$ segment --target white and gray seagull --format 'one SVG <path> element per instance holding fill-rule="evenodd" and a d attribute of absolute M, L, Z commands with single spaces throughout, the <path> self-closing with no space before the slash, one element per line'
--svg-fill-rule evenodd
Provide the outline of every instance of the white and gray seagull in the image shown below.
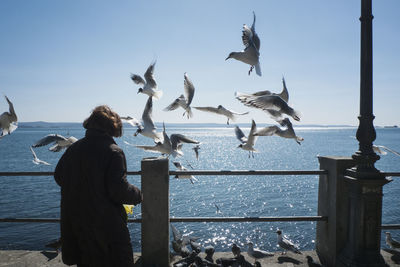
<path fill-rule="evenodd" d="M 391 237 L 391 233 L 389 232 L 385 232 L 386 238 L 385 240 L 387 245 L 392 249 L 400 249 L 400 242 L 395 240 Z"/>
<path fill-rule="evenodd" d="M 252 124 L 251 129 L 247 138 L 245 136 L 242 130 L 237 126 L 235 128 L 235 132 L 237 139 L 243 144 L 241 144 L 237 147 L 240 148 L 244 150 L 249 151 L 249 157 L 250 159 L 250 154 L 254 159 L 254 152 L 258 152 L 257 151 L 254 147 L 255 143 L 257 139 L 257 136 L 254 135 L 257 130 L 256 124 L 254 120 L 252 120 Z"/>
<path fill-rule="evenodd" d="M 260 53 L 259 54 L 260 46 L 260 40 L 255 30 L 255 23 L 256 17 L 253 11 L 253 23 L 250 29 L 246 24 L 243 25 L 242 36 L 242 41 L 245 47 L 244 51 L 236 52 L 231 52 L 226 59 L 233 58 L 240 61 L 250 65 L 251 67 L 248 73 L 249 75 L 255 67 L 257 75 L 262 76 L 259 59 Z"/>
<path fill-rule="evenodd" d="M 65 137 L 61 135 L 57 134 L 49 134 L 36 142 L 36 143 L 32 145 L 33 148 L 45 146 L 49 144 L 55 144 L 48 149 L 53 152 L 58 152 L 70 146 L 75 142 L 79 140 L 73 136 Z"/>
<path fill-rule="evenodd" d="M 199 153 L 200 147 L 201 146 L 197 145 L 196 146 L 192 148 L 194 150 L 197 161 L 199 158 Z"/>
<path fill-rule="evenodd" d="M 158 141 L 154 146 L 138 145 L 135 147 L 148 151 L 153 152 L 160 153 L 163 155 L 167 155 L 168 158 L 170 154 L 174 157 L 182 156 L 184 154 L 181 150 L 183 143 L 186 143 L 199 144 L 200 142 L 193 139 L 187 137 L 181 134 L 173 134 L 169 137 L 166 132 L 165 128 L 165 124 L 163 127 L 163 141 Z"/>
<path fill-rule="evenodd" d="M 279 136 L 285 138 L 291 138 L 295 140 L 300 146 L 302 140 L 304 142 L 304 138 L 297 136 L 289 119 L 290 118 L 286 118 L 281 121 L 280 122 L 281 126 L 285 126 L 288 128 L 284 129 L 279 128 L 281 127 L 276 126 L 272 126 L 266 127 L 256 131 L 254 135 L 257 136 L 270 136 L 274 135 Z"/>
<path fill-rule="evenodd" d="M 400 156 L 400 153 L 392 149 L 382 145 L 372 145 L 373 151 L 376 153 L 378 153 L 382 155 L 386 155 L 387 153 L 386 151 L 393 153 L 395 155 Z"/>
<path fill-rule="evenodd" d="M 277 233 L 277 240 L 279 247 L 283 249 L 284 250 L 282 253 L 282 254 L 287 252 L 288 250 L 298 254 L 302 254 L 299 249 L 293 242 L 286 238 L 282 236 L 282 232 L 283 231 L 279 230 L 275 233 Z"/>
<path fill-rule="evenodd" d="M 247 115 L 249 112 L 240 113 L 227 109 L 221 105 L 218 105 L 218 107 L 194 107 L 194 108 L 199 110 L 213 113 L 225 116 L 227 117 L 227 123 L 229 126 L 229 120 L 235 121 L 237 115 Z"/>
<path fill-rule="evenodd" d="M 0 134 L 0 138 L 4 136 L 5 135 L 10 134 L 15 130 L 16 130 L 18 126 L 17 121 L 18 119 L 14 109 L 13 104 L 8 98 L 6 95 L 5 98 L 9 105 L 9 112 L 3 112 L 0 116 L 0 128 L 1 132 Z"/>
<path fill-rule="evenodd" d="M 184 96 L 183 94 L 181 95 L 176 99 L 168 106 L 163 110 L 166 111 L 171 111 L 176 109 L 180 107 L 182 107 L 185 111 L 183 114 L 183 116 L 187 115 L 187 118 L 191 118 L 193 115 L 190 105 L 193 99 L 194 94 L 195 92 L 195 88 L 193 84 L 186 73 L 184 73 Z"/>
<path fill-rule="evenodd" d="M 146 94 L 151 97 L 153 97 L 157 99 L 161 98 L 163 93 L 159 90 L 155 90 L 157 89 L 157 84 L 153 76 L 154 68 L 156 61 L 149 66 L 144 75 L 145 80 L 139 75 L 135 74 L 131 74 L 131 78 L 133 82 L 137 84 L 142 85 L 142 87 L 138 89 L 138 93 L 142 93 Z"/>
<path fill-rule="evenodd" d="M 127 116 L 125 117 L 120 117 L 120 119 L 128 123 L 132 126 L 135 127 L 139 127 L 141 124 L 139 120 L 133 117 Z"/>
<path fill-rule="evenodd" d="M 41 164 L 46 165 L 51 165 L 51 164 L 45 161 L 39 159 L 34 151 L 32 147 L 30 147 L 31 153 L 32 151 L 33 158 L 32 162 L 37 165 Z"/>
<path fill-rule="evenodd" d="M 149 97 L 146 103 L 142 116 L 142 122 L 137 125 L 135 125 L 139 128 L 137 130 L 134 134 L 135 137 L 139 134 L 152 139 L 156 142 L 162 142 L 163 138 L 163 134 L 159 132 L 156 132 L 156 128 L 152 118 L 152 108 L 153 106 L 152 97 Z"/>
<path fill-rule="evenodd" d="M 270 257 L 274 256 L 274 253 L 273 253 L 266 251 L 261 250 L 256 248 L 254 248 L 254 246 L 252 242 L 250 242 L 249 241 L 248 246 L 247 254 L 251 257 L 256 260 L 261 259 L 266 257 Z"/>
<path fill-rule="evenodd" d="M 194 184 L 195 181 L 198 181 L 198 179 L 192 175 L 176 175 L 175 178 L 180 179 L 189 179 L 192 184 Z M 180 162 L 174 161 L 173 163 L 175 167 L 179 170 L 184 171 L 188 170 L 187 168 L 183 166 Z"/>
<path fill-rule="evenodd" d="M 192 242 L 196 241 L 199 238 L 190 236 L 193 232 L 190 232 L 184 235 L 171 224 L 170 225 L 172 230 L 173 238 L 172 242 L 172 246 L 175 252 L 180 254 L 189 252 L 189 251 L 186 246 Z"/>
<path fill-rule="evenodd" d="M 235 95 L 236 98 L 245 105 L 250 107 L 257 108 L 263 110 L 272 116 L 276 120 L 278 121 L 282 119 L 283 114 L 290 116 L 296 121 L 300 121 L 300 117 L 299 113 L 289 106 L 287 102 L 279 96 L 275 94 L 260 94 L 260 92 L 253 94 L 247 94 L 236 92 Z"/>

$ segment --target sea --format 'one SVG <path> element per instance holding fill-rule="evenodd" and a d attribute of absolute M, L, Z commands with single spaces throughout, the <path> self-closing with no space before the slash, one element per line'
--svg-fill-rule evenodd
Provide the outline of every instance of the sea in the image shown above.
<path fill-rule="evenodd" d="M 170 170 L 176 169 L 172 162 L 177 160 L 188 169 L 201 170 L 319 170 L 318 156 L 350 156 L 358 150 L 358 142 L 355 137 L 357 128 L 348 126 L 307 126 L 295 127 L 296 134 L 304 138 L 300 146 L 292 139 L 286 139 L 275 136 L 259 137 L 254 147 L 259 151 L 250 158 L 248 152 L 238 148 L 239 142 L 234 133 L 235 125 L 213 124 L 166 124 L 167 134 L 180 133 L 201 142 L 198 160 L 193 150 L 194 145 L 184 144 L 182 149 L 184 154 L 181 158 L 169 158 Z M 187 179 L 177 179 L 170 175 L 170 217 L 259 217 L 282 216 L 317 216 L 319 175 L 212 176 L 196 176 L 197 180 L 193 184 Z M 198 238 L 198 242 L 204 246 L 213 245 L 217 251 L 229 251 L 233 242 L 246 249 L 247 242 L 251 241 L 260 249 L 278 252 L 276 230 L 281 229 L 285 235 L 297 244 L 301 250 L 315 250 L 316 222 L 209 222 L 181 223 L 173 224 L 183 234 L 188 234 Z M 23 176 L 21 177 L 0 177 L 0 218 L 60 218 L 60 188 L 51 176 Z M 29 147 L 47 134 L 58 134 L 83 138 L 85 131 L 80 124 L 53 124 L 21 125 L 16 131 L 0 140 L 0 172 L 34 171 L 39 172 L 52 172 L 63 152 L 52 152 L 48 150 L 49 146 L 35 149 L 37 156 L 52 165 L 36 165 L 32 162 L 33 158 Z M 44 250 L 46 244 L 60 237 L 59 223 L 0 223 L 0 250 Z M 142 158 L 158 156 L 156 154 L 139 149 L 134 145 L 154 145 L 152 140 L 141 135 L 134 137 L 134 127 L 126 126 L 122 137 L 114 139 L 125 152 L 129 171 L 139 171 Z M 400 177 L 393 177 L 391 182 L 384 186 L 382 224 L 400 224 L 400 204 L 398 196 L 400 189 Z M 375 144 L 384 146 L 400 152 L 400 128 L 377 127 Z M 381 156 L 375 165 L 381 172 L 400 172 L 400 157 L 390 152 Z M 141 225 L 137 223 L 128 223 L 134 251 L 141 251 Z M 128 176 L 129 182 L 139 187 L 141 186 L 140 176 Z M 141 218 L 141 208 L 139 204 L 133 210 L 133 214 L 128 218 Z M 239 126 L 247 136 L 251 126 L 244 124 Z M 400 240 L 400 230 L 390 230 L 394 238 Z M 382 231 L 382 247 L 386 247 Z"/>

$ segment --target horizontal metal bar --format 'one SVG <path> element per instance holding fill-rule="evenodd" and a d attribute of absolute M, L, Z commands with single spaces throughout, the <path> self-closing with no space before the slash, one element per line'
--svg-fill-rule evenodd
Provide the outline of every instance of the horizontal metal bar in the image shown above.
<path fill-rule="evenodd" d="M 266 222 L 289 221 L 327 221 L 328 217 L 326 216 L 291 216 L 287 217 L 171 217 L 169 222 Z M 0 218 L 0 222 L 19 223 L 59 223 L 61 219 L 57 218 Z M 128 222 L 140 223 L 142 219 L 138 218 L 139 219 L 128 219 Z"/>
<path fill-rule="evenodd" d="M 268 222 L 289 221 L 327 221 L 329 217 L 325 216 L 291 216 L 287 217 L 171 217 L 169 222 Z"/>
<path fill-rule="evenodd" d="M 232 175 L 230 176 L 237 175 L 327 175 L 329 171 L 325 170 L 191 170 L 193 171 L 188 170 L 186 171 L 170 171 L 168 175 Z M 53 176 L 55 172 L 0 172 L 0 177 L 3 176 Z M 387 178 L 389 176 L 394 177 L 400 177 L 400 172 L 382 172 Z M 128 171 L 126 175 L 141 175 L 141 171 Z"/>
<path fill-rule="evenodd" d="M 172 175 L 315 175 L 328 174 L 328 170 L 214 170 L 187 170 L 183 171 L 170 171 L 169 174 Z"/>
<path fill-rule="evenodd" d="M 381 225 L 381 229 L 384 230 L 400 229 L 400 224 L 383 224 L 385 225 Z"/>

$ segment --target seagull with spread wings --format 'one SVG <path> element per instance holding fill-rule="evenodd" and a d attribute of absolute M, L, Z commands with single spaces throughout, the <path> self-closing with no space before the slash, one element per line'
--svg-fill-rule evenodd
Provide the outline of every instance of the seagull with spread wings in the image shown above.
<path fill-rule="evenodd" d="M 221 105 L 218 105 L 218 107 L 194 107 L 194 108 L 202 111 L 209 112 L 225 116 L 227 117 L 227 123 L 229 126 L 229 120 L 235 121 L 237 115 L 245 115 L 249 113 L 249 112 L 240 113 L 227 109 Z"/>
<path fill-rule="evenodd" d="M 138 93 L 142 93 L 154 98 L 159 99 L 160 99 L 163 93 L 159 90 L 157 90 L 157 84 L 155 80 L 153 74 L 156 61 L 149 66 L 144 75 L 145 80 L 139 75 L 135 74 L 131 74 L 131 80 L 135 83 L 143 86 L 138 89 Z"/>
<path fill-rule="evenodd" d="M 156 142 L 162 141 L 163 137 L 162 133 L 158 132 L 156 132 L 156 128 L 152 118 L 152 108 L 153 106 L 152 97 L 149 97 L 146 103 L 142 116 L 142 123 L 128 119 L 127 121 L 129 124 L 130 120 L 134 125 L 138 127 L 137 131 L 134 134 L 135 137 L 139 134 L 152 139 Z"/>
<path fill-rule="evenodd" d="M 293 139 L 300 145 L 302 140 L 304 142 L 304 138 L 297 136 L 289 119 L 290 118 L 286 118 L 281 121 L 280 122 L 281 126 L 286 126 L 287 128 L 286 129 L 282 129 L 279 127 L 274 125 L 272 126 L 266 127 L 256 131 L 254 134 L 256 136 L 270 136 L 274 135 L 279 136 L 285 138 L 289 138 Z"/>
<path fill-rule="evenodd" d="M 46 136 L 37 141 L 36 143 L 32 145 L 33 148 L 45 146 L 49 144 L 54 144 L 48 149 L 53 152 L 58 152 L 70 146 L 78 140 L 77 138 L 73 136 L 65 137 L 61 135 L 57 134 L 50 134 Z"/>
<path fill-rule="evenodd" d="M 256 17 L 253 11 L 253 23 L 250 29 L 246 24 L 243 25 L 242 36 L 242 41 L 245 48 L 243 51 L 237 52 L 231 52 L 226 59 L 232 58 L 250 65 L 250 69 L 248 73 L 249 75 L 255 67 L 257 75 L 262 76 L 259 59 L 260 53 L 259 54 L 260 46 L 260 40 L 255 30 L 255 25 Z"/>
<path fill-rule="evenodd" d="M 235 132 L 237 139 L 242 143 L 237 147 L 244 150 L 249 151 L 249 157 L 250 159 L 250 154 L 254 159 L 254 152 L 258 152 L 257 151 L 254 147 L 255 143 L 257 139 L 257 136 L 254 135 L 257 130 L 256 124 L 254 120 L 252 120 L 252 124 L 251 129 L 247 138 L 246 137 L 241 129 L 237 126 L 235 128 Z"/>
<path fill-rule="evenodd" d="M 176 109 L 180 107 L 182 107 L 185 111 L 183 114 L 183 116 L 187 115 L 187 118 L 191 118 L 193 116 L 190 105 L 193 99 L 194 94 L 195 92 L 195 88 L 193 84 L 186 73 L 184 73 L 184 96 L 183 94 L 181 95 L 177 98 L 168 106 L 163 110 L 166 111 L 171 111 Z"/>

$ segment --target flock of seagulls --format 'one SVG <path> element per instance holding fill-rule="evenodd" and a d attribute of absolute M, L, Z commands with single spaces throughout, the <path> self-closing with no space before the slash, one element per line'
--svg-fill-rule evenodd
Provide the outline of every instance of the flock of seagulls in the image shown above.
<path fill-rule="evenodd" d="M 174 264 L 174 266 L 192 266 L 191 264 L 195 264 L 193 266 L 261 266 L 259 260 L 264 258 L 273 257 L 275 253 L 259 249 L 251 242 L 247 242 L 247 255 L 254 260 L 254 264 L 252 264 L 246 260 L 242 254 L 241 248 L 235 243 L 232 244 L 231 249 L 233 257 L 229 258 L 219 258 L 214 262 L 213 258 L 214 248 L 210 246 L 204 248 L 206 255 L 205 259 L 199 258 L 198 254 L 202 251 L 203 247 L 198 241 L 197 237 L 192 236 L 193 232 L 183 235 L 171 224 L 170 224 L 173 236 L 171 243 L 174 253 L 182 257 L 182 259 Z M 288 251 L 296 254 L 302 254 L 297 246 L 289 239 L 283 235 L 281 230 L 276 230 L 277 238 L 277 246 L 283 250 L 282 254 L 286 254 Z M 310 262 L 310 256 L 307 256 L 307 262 Z M 203 265 L 199 265 L 195 262 L 201 262 Z"/>

